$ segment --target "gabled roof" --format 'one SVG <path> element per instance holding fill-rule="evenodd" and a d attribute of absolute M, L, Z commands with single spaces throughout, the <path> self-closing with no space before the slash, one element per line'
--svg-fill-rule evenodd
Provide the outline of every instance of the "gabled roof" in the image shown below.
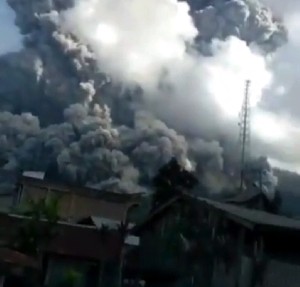
<path fill-rule="evenodd" d="M 270 227 L 278 229 L 287 229 L 296 231 L 300 231 L 300 220 L 290 218 L 283 216 L 272 214 L 264 211 L 251 209 L 237 206 L 232 204 L 218 202 L 207 199 L 201 198 L 196 198 L 199 204 L 204 204 L 210 207 L 220 211 L 226 216 L 232 220 L 239 223 L 244 222 L 246 226 L 253 226 L 258 225 L 264 227 Z"/>
<path fill-rule="evenodd" d="M 138 225 L 133 228 L 134 232 L 138 233 L 141 232 L 161 218 L 172 208 L 174 204 L 182 199 L 182 195 L 177 195 L 175 196 L 165 203 L 161 205 L 155 210 L 151 213 L 149 215 L 142 223 Z"/>
<path fill-rule="evenodd" d="M 273 230 L 281 231 L 288 230 L 299 233 L 300 236 L 300 220 L 290 218 L 283 216 L 277 215 L 263 211 L 239 206 L 233 204 L 221 202 L 191 195 L 189 194 L 183 194 L 180 196 L 176 196 L 160 207 L 149 215 L 145 221 L 134 229 L 138 233 L 142 231 L 149 226 L 164 216 L 177 201 L 182 200 L 188 204 L 196 205 L 197 208 L 201 209 L 205 208 L 214 209 L 224 215 L 224 217 L 239 224 L 251 229 L 257 226 L 264 228 L 270 228 Z"/>
<path fill-rule="evenodd" d="M 44 172 L 36 171 L 24 171 L 22 174 L 23 177 L 32 178 L 39 179 L 43 180 L 45 176 L 45 173 Z"/>

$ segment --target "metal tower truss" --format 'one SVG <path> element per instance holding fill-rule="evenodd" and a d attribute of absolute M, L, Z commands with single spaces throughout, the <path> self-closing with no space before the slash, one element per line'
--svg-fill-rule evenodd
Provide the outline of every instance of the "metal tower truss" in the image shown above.
<path fill-rule="evenodd" d="M 250 84 L 251 84 L 249 80 L 247 80 L 245 86 L 244 98 L 243 101 L 241 113 L 240 112 L 239 127 L 240 127 L 239 131 L 240 153 L 241 151 L 240 158 L 241 182 L 241 190 L 243 187 L 244 179 L 244 175 L 247 163 L 250 157 L 250 144 L 251 134 L 250 136 L 251 129 L 250 131 L 251 116 L 250 111 L 251 113 L 250 104 Z"/>

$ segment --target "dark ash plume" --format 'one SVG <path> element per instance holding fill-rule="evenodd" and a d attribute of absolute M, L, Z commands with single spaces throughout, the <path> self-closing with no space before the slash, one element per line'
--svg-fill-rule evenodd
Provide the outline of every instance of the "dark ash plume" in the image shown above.
<path fill-rule="evenodd" d="M 30 169 L 43 170 L 55 163 L 60 176 L 68 182 L 102 188 L 110 187 L 120 191 L 130 192 L 142 189 L 142 186 L 147 186 L 158 169 L 175 157 L 184 166 L 190 169 L 194 168 L 201 178 L 200 182 L 209 190 L 220 192 L 229 183 L 223 173 L 223 155 L 228 151 L 221 146 L 217 138 L 211 142 L 205 134 L 198 134 L 191 136 L 189 131 L 180 133 L 155 116 L 143 101 L 143 87 L 126 87 L 108 75 L 90 47 L 82 43 L 75 35 L 68 33 L 60 26 L 60 13 L 75 4 L 73 0 L 33 0 L 29 2 L 21 0 L 7 0 L 16 13 L 16 23 L 24 36 L 24 47 L 21 52 L 8 54 L 0 57 L 0 153 L 4 168 L 8 170 Z M 224 39 L 232 34 L 250 43 L 255 43 L 267 52 L 273 51 L 284 42 L 286 34 L 282 25 L 274 20 L 269 11 L 265 9 L 256 1 L 243 1 L 233 0 L 218 4 L 213 1 L 202 1 L 204 5 L 194 6 L 191 13 L 199 33 L 196 43 L 202 52 L 209 41 L 216 38 Z"/>

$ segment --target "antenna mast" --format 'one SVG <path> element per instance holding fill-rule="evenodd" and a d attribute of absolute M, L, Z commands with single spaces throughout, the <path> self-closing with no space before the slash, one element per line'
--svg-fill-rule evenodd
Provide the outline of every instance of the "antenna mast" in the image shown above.
<path fill-rule="evenodd" d="M 240 130 L 239 134 L 240 138 L 241 158 L 240 156 L 240 170 L 241 174 L 240 185 L 240 189 L 242 192 L 244 182 L 245 170 L 246 165 L 250 155 L 250 96 L 249 92 L 251 83 L 248 79 L 245 84 L 245 91 L 244 96 L 241 113 L 240 114 L 240 123 L 239 121 Z"/>

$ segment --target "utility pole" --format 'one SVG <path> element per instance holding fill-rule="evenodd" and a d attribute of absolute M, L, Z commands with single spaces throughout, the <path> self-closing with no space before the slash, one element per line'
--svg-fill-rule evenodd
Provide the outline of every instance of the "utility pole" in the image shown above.
<path fill-rule="evenodd" d="M 241 154 L 240 157 L 240 170 L 241 174 L 240 183 L 240 191 L 242 191 L 244 182 L 245 174 L 245 168 L 250 155 L 250 96 L 249 92 L 250 88 L 250 80 L 247 80 L 245 84 L 245 91 L 244 96 L 241 113 L 240 114 L 240 119 L 239 123 L 240 129 L 240 135 L 239 133 L 240 139 Z"/>

